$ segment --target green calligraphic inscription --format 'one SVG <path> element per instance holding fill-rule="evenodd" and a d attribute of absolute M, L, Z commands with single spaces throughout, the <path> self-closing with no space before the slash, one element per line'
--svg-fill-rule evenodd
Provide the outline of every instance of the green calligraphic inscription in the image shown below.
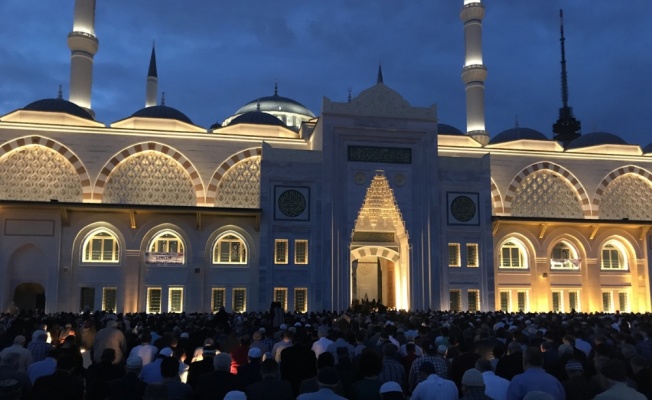
<path fill-rule="evenodd" d="M 371 162 L 397 164 L 412 164 L 412 158 L 411 149 L 407 148 L 382 147 L 360 146 L 348 146 L 348 161 L 361 162 Z"/>
<path fill-rule="evenodd" d="M 388 232 L 355 232 L 353 236 L 353 241 L 360 242 L 394 242 L 394 233 Z"/>

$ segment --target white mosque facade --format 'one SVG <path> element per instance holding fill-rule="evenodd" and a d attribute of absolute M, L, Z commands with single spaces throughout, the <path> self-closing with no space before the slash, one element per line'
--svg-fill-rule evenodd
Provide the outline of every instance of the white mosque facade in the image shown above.
<path fill-rule="evenodd" d="M 98 42 L 94 35 L 94 0 L 76 0 L 75 24 L 68 42 L 72 52 L 70 102 L 61 98 L 41 100 L 0 116 L 0 307 L 41 308 L 48 312 L 104 309 L 120 312 L 213 312 L 221 306 L 236 312 L 264 310 L 277 300 L 289 311 L 344 310 L 357 301 L 374 299 L 399 309 L 616 312 L 649 312 L 652 209 L 652 193 L 652 147 L 632 145 L 609 133 L 588 133 L 564 144 L 528 128 L 515 127 L 490 138 L 484 129 L 484 78 L 480 40 L 484 6 L 467 0 L 461 12 L 466 38 L 466 61 L 462 73 L 467 95 L 467 126 L 465 132 L 439 122 L 436 107 L 414 107 L 383 82 L 380 70 L 377 84 L 343 103 L 324 99 L 319 115 L 278 93 L 252 101 L 222 123 L 208 128 L 197 126 L 181 112 L 157 101 L 155 57 L 148 76 L 146 107 L 127 118 L 108 124 L 95 121 L 91 107 L 92 65 Z"/>

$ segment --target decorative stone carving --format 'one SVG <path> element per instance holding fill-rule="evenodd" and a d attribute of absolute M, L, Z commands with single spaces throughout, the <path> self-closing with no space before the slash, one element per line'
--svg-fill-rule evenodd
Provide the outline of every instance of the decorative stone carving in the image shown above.
<path fill-rule="evenodd" d="M 260 208 L 260 170 L 261 156 L 255 156 L 239 161 L 227 170 L 218 184 L 217 193 L 215 203 L 215 207 L 252 208 Z"/>
<path fill-rule="evenodd" d="M 183 167 L 172 158 L 162 153 L 154 151 L 145 151 L 137 154 L 126 159 L 118 165 L 107 179 L 103 199 L 103 203 L 169 205 L 190 206 L 196 206 L 196 198 L 191 177 Z"/>
<path fill-rule="evenodd" d="M 647 180 L 635 174 L 627 174 L 619 177 L 609 183 L 605 189 L 600 206 L 600 218 L 609 219 L 619 219 L 627 218 L 631 220 L 648 220 L 652 219 L 652 204 L 646 200 L 652 198 L 652 184 Z"/>
<path fill-rule="evenodd" d="M 361 209 L 355 224 L 354 232 L 394 232 L 399 238 L 407 235 L 404 222 L 396 201 L 392 190 L 389 185 L 387 178 L 379 171 L 373 179 L 368 189 Z"/>
<path fill-rule="evenodd" d="M 70 162 L 61 154 L 44 146 L 33 145 L 22 147 L 6 155 L 0 159 L 0 197 L 6 200 L 45 201 L 56 200 L 60 202 L 82 202 L 82 186 L 79 176 Z"/>
<path fill-rule="evenodd" d="M 512 216 L 518 216 L 560 218 L 584 218 L 584 214 L 581 206 L 581 200 L 570 183 L 563 177 L 548 170 L 544 170 L 535 172 L 525 177 L 519 184 L 514 193 L 514 199 L 512 203 Z"/>

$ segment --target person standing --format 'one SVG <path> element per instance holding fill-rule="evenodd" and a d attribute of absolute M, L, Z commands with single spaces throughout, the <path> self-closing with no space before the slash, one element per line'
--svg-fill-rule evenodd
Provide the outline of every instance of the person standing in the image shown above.
<path fill-rule="evenodd" d="M 27 372 L 27 368 L 33 361 L 32 354 L 29 350 L 24 347 L 26 341 L 25 336 L 19 335 L 15 337 L 12 345 L 4 349 L 0 352 L 0 359 L 5 357 L 11 353 L 16 353 L 19 357 L 18 370 L 25 373 Z"/>
<path fill-rule="evenodd" d="M 121 364 L 126 357 L 127 351 L 127 346 L 126 339 L 122 331 L 118 329 L 118 323 L 112 320 L 106 323 L 106 327 L 97 332 L 93 346 L 94 353 L 93 354 L 93 361 L 96 363 L 100 363 L 102 356 L 104 350 L 108 348 L 115 350 L 115 359 L 113 364 Z"/>
<path fill-rule="evenodd" d="M 543 358 L 539 348 L 533 347 L 529 347 L 523 355 L 523 360 L 524 372 L 515 376 L 511 381 L 507 391 L 507 400 L 522 400 L 530 391 L 541 391 L 546 393 L 556 400 L 565 400 L 565 391 L 562 385 L 557 378 L 547 373 L 543 368 Z"/>

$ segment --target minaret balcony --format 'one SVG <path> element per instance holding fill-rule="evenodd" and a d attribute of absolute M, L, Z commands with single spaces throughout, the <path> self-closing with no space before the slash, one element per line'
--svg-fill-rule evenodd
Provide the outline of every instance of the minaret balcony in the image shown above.
<path fill-rule="evenodd" d="M 99 42 L 97 38 L 93 35 L 87 32 L 73 31 L 68 34 L 67 42 L 70 50 L 75 51 L 82 51 L 93 55 L 97 53 L 99 46 Z"/>
<path fill-rule="evenodd" d="M 487 69 L 484 65 L 480 64 L 472 64 L 463 67 L 462 72 L 462 79 L 466 85 L 471 82 L 485 82 L 487 75 Z"/>
<path fill-rule="evenodd" d="M 478 2 L 473 2 L 465 4 L 464 5 L 460 14 L 460 17 L 463 22 L 466 22 L 474 20 L 482 20 L 485 15 L 485 9 L 482 3 Z"/>

